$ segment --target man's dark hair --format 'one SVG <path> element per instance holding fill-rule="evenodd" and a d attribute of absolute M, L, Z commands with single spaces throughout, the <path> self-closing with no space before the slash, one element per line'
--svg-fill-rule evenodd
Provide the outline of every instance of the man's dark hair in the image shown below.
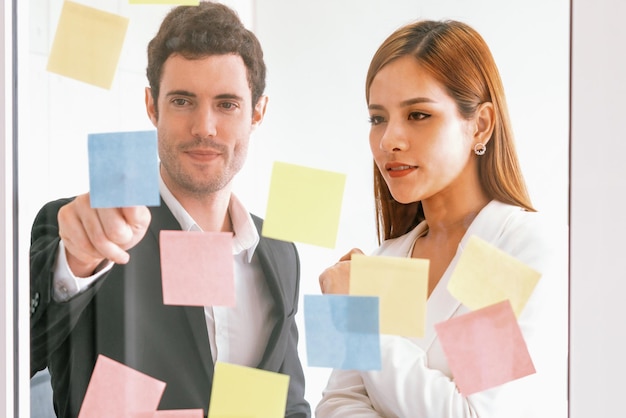
<path fill-rule="evenodd" d="M 241 57 L 247 69 L 247 77 L 251 92 L 253 108 L 264 92 L 266 71 L 261 45 L 255 35 L 244 26 L 235 11 L 221 3 L 200 2 L 198 6 L 180 6 L 173 9 L 168 13 L 161 24 L 158 32 L 148 45 L 148 57 L 147 76 L 156 108 L 159 94 L 161 77 L 164 63 L 171 54 L 179 54 L 188 59 L 196 59 L 214 55 L 235 54 Z"/>

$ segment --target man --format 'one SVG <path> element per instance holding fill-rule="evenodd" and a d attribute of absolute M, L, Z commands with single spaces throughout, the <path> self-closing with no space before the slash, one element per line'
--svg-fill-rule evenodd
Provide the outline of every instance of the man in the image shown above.
<path fill-rule="evenodd" d="M 199 6 L 180 6 L 169 12 L 148 48 L 146 110 L 158 133 L 161 206 L 93 210 L 87 194 L 46 204 L 33 224 L 31 246 L 31 375 L 48 366 L 51 375 L 55 412 L 62 417 L 77 417 L 98 355 L 106 356 L 168 384 L 158 409 L 182 409 L 203 408 L 207 414 L 215 361 L 224 361 L 290 375 L 286 417 L 310 417 L 310 407 L 304 399 L 304 377 L 297 351 L 298 335 L 295 322 L 299 281 L 299 261 L 295 245 L 260 237 L 261 220 L 249 214 L 231 191 L 233 178 L 244 164 L 251 132 L 262 122 L 266 108 L 265 67 L 261 48 L 256 37 L 245 28 L 232 10 L 217 3 L 201 2 Z M 235 308 L 170 306 L 163 304 L 159 247 L 159 230 L 232 231 L 237 304 Z"/>

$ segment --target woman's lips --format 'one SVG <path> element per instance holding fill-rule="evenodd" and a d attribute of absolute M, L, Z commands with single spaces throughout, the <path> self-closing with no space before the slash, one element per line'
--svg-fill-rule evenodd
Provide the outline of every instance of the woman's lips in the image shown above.
<path fill-rule="evenodd" d="M 398 163 L 390 163 L 385 165 L 385 169 L 386 169 L 390 177 L 396 178 L 397 177 L 402 177 L 408 175 L 419 168 L 408 164 Z"/>

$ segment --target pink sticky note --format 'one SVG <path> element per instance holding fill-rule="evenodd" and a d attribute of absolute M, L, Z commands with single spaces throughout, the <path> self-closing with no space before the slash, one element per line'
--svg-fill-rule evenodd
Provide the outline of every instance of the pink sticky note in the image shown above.
<path fill-rule="evenodd" d="M 180 410 L 161 410 L 154 412 L 149 412 L 136 414 L 131 417 L 133 418 L 204 418 L 204 413 L 203 409 L 182 409 Z"/>
<path fill-rule="evenodd" d="M 443 350 L 446 356 L 457 387 L 463 395 L 467 396 L 534 373 L 535 369 L 529 354 L 510 302 L 506 300 L 435 325 Z"/>
<path fill-rule="evenodd" d="M 167 384 L 142 373 L 102 355 L 99 355 L 90 380 L 79 414 L 79 418 L 100 417 L 116 417 L 131 416 L 138 413 L 156 411 L 166 385 Z"/>
<path fill-rule="evenodd" d="M 160 234 L 160 244 L 162 280 L 164 304 L 169 305 L 204 306 L 235 306 L 234 279 L 234 261 L 232 253 L 232 233 L 224 232 L 174 231 L 162 230 Z"/>

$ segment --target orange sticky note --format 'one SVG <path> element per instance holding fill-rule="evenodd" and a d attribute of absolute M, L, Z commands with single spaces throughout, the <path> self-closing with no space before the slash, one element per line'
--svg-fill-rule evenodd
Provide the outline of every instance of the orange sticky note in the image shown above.
<path fill-rule="evenodd" d="M 169 231 L 162 230 L 160 234 L 160 247 L 163 294 L 164 304 L 169 305 L 202 306 L 235 306 L 234 275 L 234 261 L 232 251 L 232 232 Z"/>
<path fill-rule="evenodd" d="M 477 309 L 497 303 L 508 299 L 517 317 L 519 316 L 540 278 L 541 274 L 502 250 L 476 236 L 470 237 L 450 278 L 448 285 L 448 289 L 453 296 L 471 309 Z"/>
<path fill-rule="evenodd" d="M 96 362 L 79 414 L 78 418 L 105 417 L 122 417 L 142 413 L 151 413 L 156 411 L 166 385 L 164 382 L 158 380 L 100 354 Z"/>
<path fill-rule="evenodd" d="M 509 300 L 498 303 L 434 325 L 459 391 L 465 396 L 497 386 L 523 377 L 535 373 L 535 369 Z"/>
<path fill-rule="evenodd" d="M 48 71 L 107 89 L 111 87 L 121 52 L 129 20 L 124 17 L 66 0 L 63 4 L 47 66 Z"/>
<path fill-rule="evenodd" d="M 380 333 L 413 337 L 422 337 L 424 333 L 428 280 L 429 260 L 403 257 L 375 256 L 368 256 L 356 254 L 351 257 L 349 295 L 370 296 L 378 296 L 380 300 Z"/>

